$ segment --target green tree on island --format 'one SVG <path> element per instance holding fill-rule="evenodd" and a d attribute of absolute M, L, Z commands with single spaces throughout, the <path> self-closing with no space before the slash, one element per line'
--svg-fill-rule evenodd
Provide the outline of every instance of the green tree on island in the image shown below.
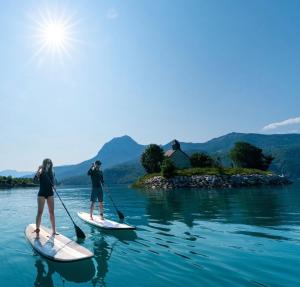
<path fill-rule="evenodd" d="M 202 152 L 199 152 L 192 154 L 190 158 L 191 163 L 192 167 L 213 167 L 217 165 L 213 158 L 207 154 Z"/>
<path fill-rule="evenodd" d="M 164 153 L 163 149 L 159 146 L 155 144 L 150 144 L 145 150 L 141 157 L 141 163 L 142 165 L 145 169 L 147 173 L 153 173 L 160 172 L 161 170 L 161 165 L 164 159 Z"/>
<path fill-rule="evenodd" d="M 234 164 L 238 167 L 247 168 L 253 168 L 263 170 L 267 170 L 272 162 L 274 158 L 272 156 L 268 155 L 264 155 L 261 149 L 249 143 L 245 142 L 236 142 L 234 148 L 230 150 L 230 151 L 229 155 Z"/>

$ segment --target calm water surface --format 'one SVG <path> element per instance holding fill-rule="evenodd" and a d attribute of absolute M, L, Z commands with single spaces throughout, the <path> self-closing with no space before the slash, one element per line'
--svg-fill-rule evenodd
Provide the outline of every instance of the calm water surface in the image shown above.
<path fill-rule="evenodd" d="M 81 244 L 95 253 L 94 260 L 68 264 L 55 263 L 42 258 L 34 253 L 24 236 L 25 226 L 35 220 L 37 189 L 22 189 L 0 190 L 0 286 L 124 286 L 262 286 L 300 286 L 300 184 L 295 184 L 287 187 L 223 190 L 185 190 L 164 192 L 135 190 L 122 186 L 111 187 L 111 192 L 120 209 L 126 216 L 127 223 L 137 225 L 137 230 L 105 233 L 82 222 L 76 217 L 77 211 L 88 209 L 89 188 L 60 188 L 59 191 L 75 220 L 88 236 Z M 67 236 L 76 239 L 71 222 L 56 198 L 56 212 L 58 231 Z M 116 220 L 116 214 L 107 200 L 106 205 L 106 216 Z M 49 226 L 47 211 L 43 218 L 43 224 Z"/>

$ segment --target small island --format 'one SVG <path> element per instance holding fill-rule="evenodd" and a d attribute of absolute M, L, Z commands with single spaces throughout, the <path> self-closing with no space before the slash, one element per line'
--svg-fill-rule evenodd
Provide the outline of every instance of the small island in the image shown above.
<path fill-rule="evenodd" d="M 136 188 L 165 189 L 190 188 L 226 188 L 243 187 L 267 185 L 284 185 L 292 183 L 288 178 L 282 175 L 278 175 L 268 170 L 274 158 L 270 155 L 264 155 L 261 149 L 247 142 L 237 142 L 228 155 L 231 160 L 230 167 L 223 165 L 220 158 L 215 158 L 204 152 L 196 152 L 190 156 L 181 150 L 180 144 L 177 140 L 173 140 L 172 149 L 164 152 L 159 145 L 151 144 L 141 156 L 141 163 L 148 174 L 138 179 L 132 186 Z"/>
<path fill-rule="evenodd" d="M 34 183 L 33 179 L 29 178 L 14 178 L 10 176 L 0 176 L 0 188 L 7 188 L 26 187 L 34 187 L 38 185 L 35 183 Z"/>

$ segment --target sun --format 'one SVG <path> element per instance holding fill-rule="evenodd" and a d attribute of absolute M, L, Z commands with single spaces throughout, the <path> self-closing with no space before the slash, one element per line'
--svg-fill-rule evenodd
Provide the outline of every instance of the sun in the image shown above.
<path fill-rule="evenodd" d="M 59 50 L 64 48 L 67 44 L 67 31 L 66 26 L 62 23 L 49 23 L 47 24 L 46 24 L 41 34 L 41 40 L 45 46 L 49 47 L 52 51 L 53 50 L 59 51 Z"/>
<path fill-rule="evenodd" d="M 32 36 L 34 39 L 33 43 L 36 49 L 34 57 L 44 57 L 50 56 L 61 59 L 67 57 L 71 57 L 71 52 L 74 48 L 76 42 L 79 42 L 76 38 L 76 27 L 77 23 L 72 16 L 66 14 L 64 10 L 60 11 L 61 10 L 51 11 L 48 9 L 31 18 L 33 22 L 31 26 L 34 32 Z"/>

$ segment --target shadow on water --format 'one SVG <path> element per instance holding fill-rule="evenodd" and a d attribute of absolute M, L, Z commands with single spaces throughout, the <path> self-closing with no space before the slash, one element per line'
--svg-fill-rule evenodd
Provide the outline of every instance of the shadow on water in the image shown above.
<path fill-rule="evenodd" d="M 282 223 L 281 208 L 281 198 L 277 188 L 259 188 L 254 188 L 233 189 L 215 190 L 192 190 L 150 191 L 142 191 L 147 198 L 146 211 L 149 216 L 149 219 L 161 224 L 166 225 L 175 220 L 182 221 L 189 227 L 193 227 L 195 220 L 202 220 L 221 221 L 224 223 L 232 223 L 247 224 L 259 226 L 277 226 Z"/>
<path fill-rule="evenodd" d="M 122 230 L 118 231 L 114 230 L 106 230 L 102 232 L 104 233 L 102 234 L 109 236 L 114 237 L 120 241 L 123 242 L 130 241 L 134 241 L 138 238 L 137 233 L 133 230 Z"/>
<path fill-rule="evenodd" d="M 239 234 L 251 236 L 256 237 L 269 239 L 278 240 L 288 240 L 286 241 L 292 240 L 291 238 L 283 236 L 269 234 L 261 232 L 242 231 L 241 231 L 238 231 L 233 233 L 238 234 Z"/>
<path fill-rule="evenodd" d="M 81 283 L 90 281 L 95 275 L 95 267 L 92 259 L 82 261 L 67 263 L 50 261 L 50 260 L 43 258 L 44 259 L 38 258 L 35 263 L 35 267 L 37 272 L 36 278 L 33 286 L 49 287 L 54 286 L 53 279 L 52 277 L 54 273 L 58 273 L 62 280 L 64 285 L 65 280 L 72 282 Z"/>

